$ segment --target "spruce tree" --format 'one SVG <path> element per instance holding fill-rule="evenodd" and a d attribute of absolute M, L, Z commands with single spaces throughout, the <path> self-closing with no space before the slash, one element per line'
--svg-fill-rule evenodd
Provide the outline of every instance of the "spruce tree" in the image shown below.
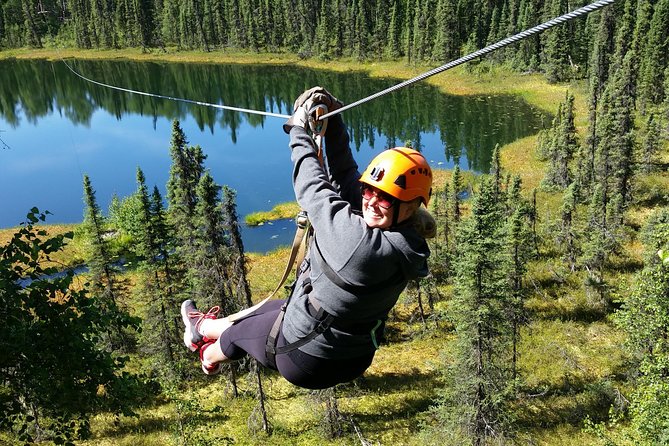
<path fill-rule="evenodd" d="M 460 197 L 463 188 L 460 168 L 457 164 L 453 171 L 451 182 L 449 201 L 449 206 L 448 206 L 450 214 L 449 217 L 455 226 L 461 220 Z"/>
<path fill-rule="evenodd" d="M 222 204 L 223 224 L 230 240 L 232 280 L 235 285 L 236 303 L 237 308 L 247 307 L 253 305 L 250 287 L 247 277 L 247 267 L 242 238 L 236 208 L 235 198 L 236 196 L 235 191 L 227 186 L 223 186 L 222 192 L 223 196 Z M 266 403 L 266 397 L 262 380 L 261 368 L 257 361 L 253 361 L 249 371 L 255 378 L 257 385 L 257 391 L 256 395 L 258 402 L 258 406 L 257 416 L 260 420 L 261 429 L 265 432 L 269 432 L 270 428 L 267 414 Z"/>
<path fill-rule="evenodd" d="M 525 323 L 527 318 L 524 309 L 525 295 L 524 278 L 527 268 L 527 263 L 531 255 L 528 249 L 532 245 L 528 243 L 530 233 L 528 229 L 526 216 L 522 209 L 516 209 L 508 222 L 508 239 L 511 261 L 511 266 L 509 270 L 509 280 L 510 294 L 506 312 L 511 323 L 511 344 L 512 354 L 511 379 L 516 380 L 518 376 L 518 362 L 521 326 Z"/>
<path fill-rule="evenodd" d="M 220 198 L 221 187 L 215 183 L 210 173 L 206 171 L 202 176 L 197 187 L 197 200 L 195 217 L 197 230 L 195 236 L 195 242 L 196 250 L 193 255 L 188 274 L 192 285 L 192 294 L 201 308 L 206 308 L 218 306 L 224 315 L 236 313 L 241 307 L 234 297 L 234 284 L 231 275 L 233 254 L 230 247 L 228 235 L 225 230 L 224 221 Z M 234 396 L 238 395 L 236 371 L 237 364 L 226 364 Z"/>
<path fill-rule="evenodd" d="M 402 34 L 402 13 L 401 6 L 403 2 L 399 0 L 392 0 L 390 8 L 390 20 L 388 26 L 388 31 L 385 51 L 385 55 L 390 58 L 393 59 L 400 57 L 402 50 L 401 44 Z"/>
<path fill-rule="evenodd" d="M 390 20 L 390 9 L 389 0 L 377 0 L 372 8 L 373 12 L 373 17 L 370 26 L 371 30 L 370 41 L 370 49 L 371 57 L 378 59 L 382 59 L 383 57 L 385 45 L 389 31 L 388 27 Z"/>
<path fill-rule="evenodd" d="M 457 5 L 455 0 L 437 0 L 436 8 L 435 27 L 436 34 L 434 40 L 434 44 L 431 58 L 437 62 L 441 63 L 445 63 L 451 60 L 457 59 L 460 54 L 460 50 L 461 42 L 459 36 L 459 29 L 460 25 L 457 21 Z"/>
<path fill-rule="evenodd" d="M 571 93 L 567 92 L 564 102 L 561 103 L 558 109 L 558 115 L 554 120 L 550 135 L 553 140 L 545 144 L 550 144 L 547 153 L 549 164 L 542 184 L 548 187 L 556 187 L 562 190 L 572 182 L 571 162 L 579 147 L 577 137 L 574 121 L 574 97 Z"/>
<path fill-rule="evenodd" d="M 641 150 L 641 163 L 643 172 L 650 173 L 653 169 L 656 155 L 658 154 L 662 146 L 661 131 L 659 123 L 659 120 L 654 113 L 650 113 L 646 121 L 645 130 L 645 134 L 642 141 Z"/>
<path fill-rule="evenodd" d="M 142 205 L 139 214 L 142 225 L 142 229 L 138 235 L 137 243 L 139 252 L 143 259 L 139 269 L 143 277 L 140 287 L 142 298 L 146 301 L 147 311 L 142 321 L 143 325 L 141 349 L 145 354 L 154 355 L 152 366 L 164 379 L 171 381 L 177 378 L 174 373 L 177 357 L 176 352 L 180 343 L 179 336 L 179 328 L 175 326 L 171 315 L 174 308 L 178 308 L 179 303 L 172 294 L 171 280 L 170 255 L 164 244 L 166 235 L 164 217 L 162 210 L 162 203 L 156 207 L 155 198 L 149 195 L 142 170 L 138 167 L 137 172 L 138 195 Z M 158 199 L 162 200 L 156 187 L 153 194 L 158 193 Z"/>
<path fill-rule="evenodd" d="M 230 268 L 231 254 L 228 238 L 225 231 L 220 199 L 220 186 L 215 183 L 210 173 L 206 171 L 203 175 L 197 187 L 197 201 L 195 217 L 196 224 L 195 243 L 196 249 L 189 270 L 193 291 L 199 305 L 203 307 L 219 306 L 224 315 L 233 313 L 240 308 L 233 299 L 233 286 L 230 275 Z"/>
<path fill-rule="evenodd" d="M 558 113 L 554 119 L 552 124 L 550 128 L 540 130 L 537 136 L 536 153 L 537 158 L 542 161 L 548 160 L 552 155 L 553 132 L 553 128 L 555 121 L 560 114 L 558 108 Z M 558 106 L 561 107 L 561 104 Z"/>
<path fill-rule="evenodd" d="M 454 230 L 449 214 L 448 206 L 450 202 L 450 185 L 446 183 L 442 191 L 434 194 L 431 201 L 432 213 L 437 223 L 437 237 L 438 242 L 434 244 L 433 251 L 429 259 L 429 263 L 431 275 L 439 282 L 445 282 L 450 275 L 451 265 L 451 250 L 453 246 Z"/>
<path fill-rule="evenodd" d="M 36 15 L 34 5 L 29 1 L 21 1 L 22 10 L 24 15 L 24 23 L 26 35 L 26 40 L 31 47 L 42 48 L 41 33 L 39 29 L 38 21 Z"/>
<path fill-rule="evenodd" d="M 524 308 L 526 294 L 524 279 L 527 268 L 527 264 L 533 255 L 532 248 L 532 235 L 529 218 L 530 210 L 529 204 L 521 197 L 522 182 L 520 176 L 516 175 L 507 189 L 507 203 L 506 207 L 508 243 L 511 264 L 509 270 L 509 278 L 510 296 L 506 312 L 512 324 L 511 332 L 512 338 L 512 380 L 518 380 L 518 351 L 520 340 L 520 328 L 526 323 L 528 318 Z"/>
<path fill-rule="evenodd" d="M 664 98 L 664 76 L 669 58 L 669 0 L 658 0 L 654 6 L 653 13 L 646 39 L 645 50 L 641 60 L 640 99 L 644 105 L 661 104 Z"/>
<path fill-rule="evenodd" d="M 631 199 L 633 172 L 632 168 L 634 151 L 634 121 L 632 116 L 634 104 L 632 77 L 632 68 L 635 58 L 633 51 L 629 51 L 622 61 L 617 61 L 615 65 L 616 69 L 608 81 L 598 108 L 597 140 L 598 144 L 595 155 L 595 182 L 601 186 L 602 196 L 604 207 L 617 193 L 622 197 L 622 206 L 627 206 Z"/>
<path fill-rule="evenodd" d="M 537 35 L 521 40 L 518 44 L 518 50 L 514 52 L 512 61 L 514 66 L 520 70 L 536 71 L 539 67 L 539 58 L 541 46 L 541 36 Z M 537 25 L 540 21 L 540 3 L 533 0 L 520 0 L 517 29 L 528 29 Z"/>
<path fill-rule="evenodd" d="M 496 200 L 500 198 L 502 191 L 502 174 L 501 157 L 500 148 L 499 144 L 496 144 L 493 150 L 490 169 L 490 174 L 492 178 L 493 184 L 493 189 Z"/>
<path fill-rule="evenodd" d="M 223 223 L 229 238 L 229 243 L 231 248 L 233 284 L 235 284 L 237 303 L 240 307 L 245 306 L 251 306 L 253 302 L 249 283 L 247 277 L 248 268 L 247 266 L 243 241 L 241 236 L 240 225 L 236 208 L 236 192 L 227 186 L 223 186 L 223 198 L 222 203 Z"/>
<path fill-rule="evenodd" d="M 563 193 L 562 204 L 560 211 L 560 230 L 557 239 L 557 246 L 562 247 L 562 253 L 563 260 L 569 265 L 571 272 L 575 271 L 577 259 L 580 254 L 580 244 L 577 237 L 576 230 L 574 226 L 576 215 L 575 216 L 578 195 L 576 183 L 572 183 Z"/>
<path fill-rule="evenodd" d="M 600 304 L 607 305 L 607 285 L 605 279 L 605 267 L 610 254 L 613 249 L 612 239 L 610 238 L 607 223 L 607 207 L 604 201 L 604 195 L 602 185 L 596 185 L 588 208 L 584 236 L 582 263 L 587 272 L 586 285 L 594 289 L 598 294 Z"/>
<path fill-rule="evenodd" d="M 513 389 L 512 352 L 513 325 L 507 316 L 512 294 L 509 285 L 509 259 L 505 234 L 506 230 L 502 208 L 496 199 L 494 181 L 484 177 L 480 192 L 474 197 L 471 217 L 463 221 L 458 231 L 457 252 L 455 267 L 455 291 L 452 308 L 457 337 L 457 352 L 454 367 L 449 371 L 448 380 L 454 384 L 446 390 L 445 399 L 437 412 L 440 422 L 440 429 L 475 445 L 486 444 L 490 441 L 503 441 L 509 427 L 507 401 Z"/>
<path fill-rule="evenodd" d="M 168 293 L 172 287 L 173 274 L 171 265 L 172 259 L 171 253 L 174 251 L 175 242 L 172 236 L 173 232 L 168 226 L 166 214 L 163 204 L 163 199 L 157 186 L 155 186 L 151 195 L 150 209 L 151 223 L 153 240 L 156 245 L 163 275 L 165 279 Z"/>
<path fill-rule="evenodd" d="M 149 263 L 153 263 L 155 257 L 159 254 L 155 235 L 152 230 L 151 223 L 152 218 L 151 211 L 151 199 L 148 192 L 143 171 L 138 167 L 136 172 L 137 194 L 140 203 L 139 216 L 140 225 L 142 232 L 136 236 L 136 249 L 138 253 L 143 259 Z"/>
<path fill-rule="evenodd" d="M 175 120 L 172 125 L 172 132 L 170 154 L 172 161 L 167 186 L 168 207 L 167 216 L 170 227 L 174 229 L 176 242 L 176 254 L 184 265 L 190 264 L 197 249 L 195 245 L 196 223 L 195 215 L 197 200 L 197 188 L 204 169 L 204 161 L 206 157 L 199 146 L 189 146 L 179 122 Z"/>
<path fill-rule="evenodd" d="M 570 34 L 568 24 L 562 24 L 545 33 L 545 43 L 544 54 L 545 60 L 543 65 L 547 80 L 551 83 L 565 81 L 571 78 L 571 71 L 569 46 Z M 556 17 L 568 12 L 567 0 L 552 0 L 550 3 L 550 17 Z"/>
<path fill-rule="evenodd" d="M 352 54 L 358 59 L 363 60 L 369 56 L 370 46 L 370 30 L 371 22 L 370 18 L 369 3 L 363 0 L 352 0 L 351 4 L 352 12 L 354 13 L 353 20 L 352 49 Z"/>
<path fill-rule="evenodd" d="M 101 334 L 109 351 L 128 352 L 134 347 L 134 334 L 138 321 L 129 317 L 124 307 L 124 298 L 127 291 L 124 281 L 117 279 L 115 261 L 111 254 L 105 228 L 104 218 L 99 207 L 88 175 L 84 175 L 83 183 L 84 187 L 85 217 L 81 227 L 87 243 L 86 262 L 89 268 L 90 276 L 91 290 L 112 322 L 108 331 Z"/>
<path fill-rule="evenodd" d="M 414 17 L 416 13 L 416 8 L 417 0 L 406 0 L 405 4 L 406 8 L 404 12 L 404 22 L 402 28 L 404 29 L 403 50 L 404 55 L 408 63 L 412 63 L 415 59 L 414 40 Z"/>
<path fill-rule="evenodd" d="M 328 60 L 335 56 L 335 49 L 333 48 L 332 41 L 333 37 L 331 33 L 331 29 L 333 24 L 333 20 L 331 8 L 332 6 L 330 2 L 322 2 L 319 15 L 319 20 L 316 29 L 316 38 L 315 42 L 316 48 L 316 53 L 321 59 Z"/>
<path fill-rule="evenodd" d="M 606 8 L 602 11 L 597 32 L 595 37 L 588 67 L 589 96 L 588 105 L 589 116 L 588 123 L 588 129 L 585 144 L 579 156 L 578 182 L 585 193 L 591 191 L 595 181 L 596 154 L 600 135 L 598 114 L 600 107 L 600 103 L 608 77 L 609 69 L 614 49 L 615 16 L 613 8 Z"/>

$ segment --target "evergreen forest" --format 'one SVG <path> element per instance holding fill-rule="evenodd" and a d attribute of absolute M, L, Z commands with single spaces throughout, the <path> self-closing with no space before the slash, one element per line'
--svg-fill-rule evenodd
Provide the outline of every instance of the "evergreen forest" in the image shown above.
<path fill-rule="evenodd" d="M 669 445 L 669 0 L 617 0 L 613 5 L 477 60 L 463 70 L 466 76 L 541 76 L 543 88 L 563 87 L 550 124 L 538 134 L 495 148 L 489 171 L 478 176 L 458 169 L 437 172 L 430 209 L 437 222 L 437 236 L 430 240 L 430 277 L 410 284 L 388 321 L 386 340 L 368 374 L 350 383 L 314 392 L 296 388 L 248 359 L 227 366 L 221 376 L 210 380 L 199 370 L 199 361 L 183 349 L 179 303 L 193 297 L 202 308 L 217 306 L 227 315 L 265 297 L 276 284 L 288 252 L 284 249 L 261 256 L 244 252 L 233 190 L 217 183 L 208 170 L 202 147 L 191 145 L 176 119 L 166 146 L 172 162 L 164 198 L 137 167 L 135 194 L 115 198 L 107 211 L 98 206 L 94 178 L 82 177 L 85 221 L 73 227 L 48 226 L 49 211 L 30 207 L 24 223 L 0 234 L 0 444 L 163 445 L 258 444 L 557 445 Z M 339 0 L 315 2 L 300 0 L 0 0 L 0 48 L 139 49 L 157 55 L 174 51 L 285 53 L 303 58 L 364 63 L 378 61 L 421 67 L 444 63 L 580 6 L 561 0 Z M 64 265 L 87 264 L 85 276 L 62 270 Z"/>

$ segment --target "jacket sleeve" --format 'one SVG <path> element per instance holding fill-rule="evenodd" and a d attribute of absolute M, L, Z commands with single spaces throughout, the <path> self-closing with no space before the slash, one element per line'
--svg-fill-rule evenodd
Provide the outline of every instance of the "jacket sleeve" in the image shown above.
<path fill-rule="evenodd" d="M 340 115 L 336 115 L 330 119 L 325 136 L 325 142 L 328 168 L 332 183 L 340 193 L 343 199 L 347 201 L 357 210 L 361 210 L 361 193 L 359 180 L 360 176 L 358 166 L 353 157 L 350 145 L 349 135 Z"/>
<path fill-rule="evenodd" d="M 291 129 L 290 136 L 291 158 L 293 162 L 293 185 L 297 201 L 302 209 L 306 211 L 317 234 L 322 234 L 323 242 L 321 246 L 327 259 L 333 268 L 338 269 L 345 265 L 352 254 L 364 240 L 369 237 L 368 230 L 362 218 L 354 213 L 351 204 L 343 198 L 338 189 L 332 184 L 325 171 L 318 161 L 317 150 L 312 139 L 304 129 L 296 126 Z M 337 157 L 335 156 L 333 168 L 337 169 Z"/>

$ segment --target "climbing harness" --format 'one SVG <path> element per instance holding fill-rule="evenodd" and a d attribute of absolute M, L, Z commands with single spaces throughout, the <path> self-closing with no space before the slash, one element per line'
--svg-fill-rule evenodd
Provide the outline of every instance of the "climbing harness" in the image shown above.
<path fill-rule="evenodd" d="M 277 344 L 285 313 L 290 301 L 290 296 L 282 306 L 269 332 L 266 343 L 266 357 L 271 366 L 276 368 L 276 355 L 288 353 L 305 345 L 330 328 L 334 328 L 352 335 L 369 335 L 375 349 L 379 349 L 379 340 L 376 333 L 383 331 L 385 321 L 381 319 L 363 322 L 357 321 L 349 321 L 327 312 L 322 306 L 316 297 L 310 294 L 314 290 L 308 277 L 301 282 L 302 293 L 307 295 L 307 308 L 310 314 L 318 323 L 307 335 L 296 341 L 279 347 Z M 326 277 L 340 288 L 364 298 L 365 294 L 369 293 L 369 288 L 388 287 L 403 280 L 401 276 L 384 281 L 371 287 L 355 285 L 345 280 L 327 263 L 321 252 L 315 236 L 311 245 L 316 248 L 310 252 L 314 254 L 312 260 L 317 261 Z M 298 275 L 309 273 L 310 263 L 299 270 Z"/>
<path fill-rule="evenodd" d="M 591 4 L 584 6 L 573 11 L 526 30 L 481 49 L 401 83 L 324 114 L 319 117 L 320 121 L 330 117 L 392 92 L 440 73 L 514 43 L 576 18 L 590 13 L 613 3 L 616 0 L 599 0 Z M 288 119 L 290 115 L 223 105 L 139 91 L 120 87 L 100 82 L 88 78 L 75 71 L 61 56 L 61 60 L 73 74 L 90 83 L 124 92 L 158 98 L 221 109 Z"/>

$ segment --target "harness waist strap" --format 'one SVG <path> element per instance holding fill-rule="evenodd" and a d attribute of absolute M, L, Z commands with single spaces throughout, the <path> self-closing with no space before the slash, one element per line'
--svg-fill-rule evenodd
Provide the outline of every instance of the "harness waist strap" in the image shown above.
<path fill-rule="evenodd" d="M 380 324 L 378 320 L 368 321 L 349 321 L 339 317 L 333 316 L 334 318 L 330 325 L 330 327 L 349 334 L 358 335 L 369 335 L 371 330 L 378 329 Z M 316 301 L 314 297 L 310 296 L 309 295 L 307 308 L 310 315 L 315 318 L 318 318 L 320 304 Z M 324 309 L 321 314 L 328 314 Z"/>

